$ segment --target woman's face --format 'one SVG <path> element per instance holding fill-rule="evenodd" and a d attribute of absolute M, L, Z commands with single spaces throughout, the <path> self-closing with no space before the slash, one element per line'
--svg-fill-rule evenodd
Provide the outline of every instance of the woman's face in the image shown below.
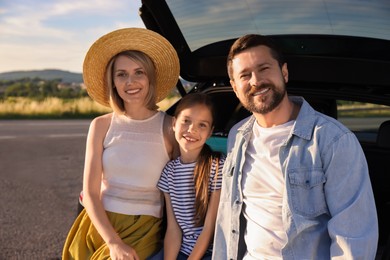
<path fill-rule="evenodd" d="M 149 90 L 149 80 L 146 73 L 145 69 L 139 64 L 134 61 L 126 56 L 122 55 L 118 56 L 115 62 L 113 70 L 113 80 L 119 96 L 123 99 L 124 103 L 132 105 L 138 104 L 143 105 L 145 104 L 145 100 Z"/>

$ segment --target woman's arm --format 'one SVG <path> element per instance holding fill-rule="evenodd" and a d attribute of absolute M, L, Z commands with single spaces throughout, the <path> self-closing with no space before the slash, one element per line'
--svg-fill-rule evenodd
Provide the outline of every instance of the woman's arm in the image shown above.
<path fill-rule="evenodd" d="M 215 225 L 218 208 L 220 196 L 220 190 L 217 190 L 211 193 L 210 200 L 205 220 L 202 232 L 198 238 L 193 250 L 191 254 L 187 260 L 198 259 L 202 259 L 202 258 L 209 246 L 213 238 L 214 234 Z"/>
<path fill-rule="evenodd" d="M 134 255 L 138 259 L 135 250 L 123 243 L 111 224 L 101 201 L 101 184 L 103 169 L 102 163 L 103 143 L 105 137 L 111 121 L 111 113 L 97 118 L 92 121 L 89 130 L 87 139 L 85 161 L 83 181 L 83 191 L 84 195 L 83 199 L 83 203 L 87 213 L 93 224 L 110 249 L 110 254 L 112 259 L 121 258 L 125 257 L 129 255 Z"/>
<path fill-rule="evenodd" d="M 182 239 L 182 232 L 176 220 L 173 210 L 169 194 L 168 193 L 164 193 L 166 207 L 167 217 L 167 228 L 164 240 L 164 259 L 176 259 L 178 254 L 180 250 Z"/>

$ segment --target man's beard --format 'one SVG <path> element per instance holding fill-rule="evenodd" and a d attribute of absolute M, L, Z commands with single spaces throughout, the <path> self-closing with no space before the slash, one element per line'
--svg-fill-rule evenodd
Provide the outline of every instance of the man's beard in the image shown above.
<path fill-rule="evenodd" d="M 244 107 L 249 111 L 253 113 L 263 114 L 263 115 L 268 113 L 272 111 L 281 103 L 283 99 L 286 94 L 286 89 L 284 83 L 281 88 L 277 88 L 274 84 L 268 83 L 267 84 L 263 84 L 259 86 L 253 87 L 251 89 L 245 96 L 245 102 L 242 102 Z M 261 97 L 261 104 L 256 104 L 254 100 L 255 97 L 252 94 L 260 90 L 261 89 L 270 88 L 269 92 L 272 93 L 267 93 L 266 97 Z"/>

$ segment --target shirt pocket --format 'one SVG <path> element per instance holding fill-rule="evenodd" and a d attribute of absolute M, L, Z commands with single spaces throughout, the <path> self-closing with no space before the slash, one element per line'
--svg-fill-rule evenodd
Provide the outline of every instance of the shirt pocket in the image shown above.
<path fill-rule="evenodd" d="M 290 195 L 291 193 L 290 201 L 295 212 L 306 217 L 315 217 L 328 212 L 325 198 L 324 189 L 324 183 L 327 181 L 321 168 L 314 168 L 312 169 L 302 168 L 300 169 L 295 169 L 288 171 L 288 179 L 290 186 Z"/>

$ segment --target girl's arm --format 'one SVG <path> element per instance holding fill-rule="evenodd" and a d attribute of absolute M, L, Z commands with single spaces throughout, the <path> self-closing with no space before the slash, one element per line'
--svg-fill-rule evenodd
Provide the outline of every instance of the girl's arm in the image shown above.
<path fill-rule="evenodd" d="M 173 210 L 169 194 L 168 193 L 164 193 L 166 207 L 167 217 L 167 228 L 164 240 L 164 259 L 176 259 L 180 250 L 182 239 L 182 232 L 176 220 Z"/>
<path fill-rule="evenodd" d="M 198 238 L 193 250 L 191 254 L 187 260 L 198 259 L 202 259 L 212 240 L 213 239 L 216 219 L 218 208 L 220 196 L 220 190 L 215 190 L 217 191 L 212 192 L 210 198 L 209 204 L 205 220 L 202 232 Z"/>
<path fill-rule="evenodd" d="M 92 121 L 89 130 L 87 139 L 85 161 L 83 181 L 83 191 L 84 195 L 83 199 L 83 203 L 90 219 L 97 230 L 110 249 L 110 255 L 112 259 L 122 258 L 132 255 L 137 259 L 139 259 L 134 249 L 125 244 L 118 235 L 111 224 L 101 201 L 100 192 L 101 194 L 101 183 L 103 167 L 102 164 L 103 142 L 111 121 L 111 113 L 97 118 Z"/>

